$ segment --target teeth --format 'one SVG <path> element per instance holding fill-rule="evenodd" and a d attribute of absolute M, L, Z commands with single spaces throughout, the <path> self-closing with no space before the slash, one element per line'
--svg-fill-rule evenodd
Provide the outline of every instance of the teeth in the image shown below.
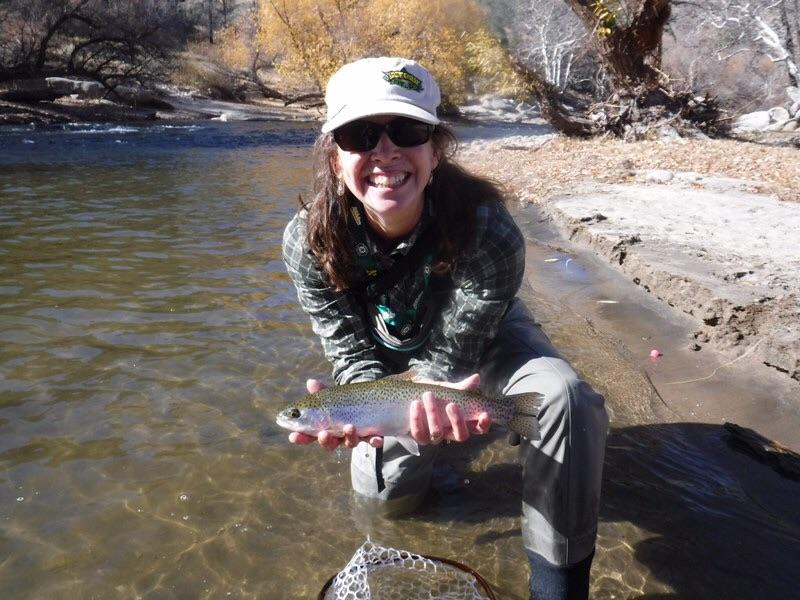
<path fill-rule="evenodd" d="M 397 186 L 404 182 L 408 175 L 405 173 L 401 174 L 389 176 L 377 174 L 370 176 L 369 180 L 372 185 L 382 187 L 392 187 Z"/>

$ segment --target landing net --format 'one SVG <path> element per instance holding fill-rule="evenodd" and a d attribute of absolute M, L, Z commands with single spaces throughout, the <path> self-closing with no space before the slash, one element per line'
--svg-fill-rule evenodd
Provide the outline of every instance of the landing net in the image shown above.
<path fill-rule="evenodd" d="M 345 568 L 330 580 L 320 593 L 319 600 L 495 600 L 489 585 L 479 574 L 468 567 L 447 559 L 428 557 L 397 549 L 379 546 L 368 540 L 355 553 Z"/>

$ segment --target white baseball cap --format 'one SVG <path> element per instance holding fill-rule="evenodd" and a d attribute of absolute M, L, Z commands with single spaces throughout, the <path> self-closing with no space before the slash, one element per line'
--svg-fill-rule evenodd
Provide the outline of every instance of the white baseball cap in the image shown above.
<path fill-rule="evenodd" d="M 362 59 L 342 66 L 330 79 L 327 84 L 325 98 L 328 118 L 322 127 L 322 133 L 327 133 L 347 123 L 364 117 L 376 115 L 390 115 L 405 116 L 435 125 L 441 122 L 436 115 L 436 109 L 441 100 L 439 87 L 429 72 L 415 61 L 401 58 L 381 57 Z"/>

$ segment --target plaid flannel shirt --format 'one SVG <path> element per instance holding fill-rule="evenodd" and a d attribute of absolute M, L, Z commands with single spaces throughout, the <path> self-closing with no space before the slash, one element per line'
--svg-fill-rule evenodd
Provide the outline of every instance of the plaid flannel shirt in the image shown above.
<path fill-rule="evenodd" d="M 521 285 L 525 264 L 525 246 L 523 236 L 505 207 L 498 203 L 488 202 L 478 206 L 475 237 L 456 260 L 451 273 L 453 285 L 432 325 L 431 333 L 425 344 L 411 354 L 409 365 L 417 374 L 438 381 L 455 381 L 476 371 L 481 356 L 488 342 L 495 336 L 504 312 Z M 334 380 L 339 384 L 377 379 L 392 373 L 392 367 L 381 359 L 361 302 L 355 293 L 338 291 L 329 285 L 307 248 L 305 212 L 301 211 L 289 223 L 284 232 L 283 256 L 288 272 L 296 287 L 301 308 L 310 316 L 313 331 L 319 336 L 327 359 L 332 363 Z M 368 234 L 368 242 L 380 269 L 388 268 L 400 254 L 406 254 L 418 238 L 427 220 L 433 217 L 425 210 L 424 218 L 408 238 L 391 249 L 387 249 L 384 242 Z M 424 287 L 422 266 L 397 282 L 388 293 L 390 306 L 397 311 L 409 305 Z"/>

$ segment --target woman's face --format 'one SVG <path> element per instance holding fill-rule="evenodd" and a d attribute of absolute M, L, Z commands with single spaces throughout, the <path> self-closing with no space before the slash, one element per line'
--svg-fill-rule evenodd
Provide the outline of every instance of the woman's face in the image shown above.
<path fill-rule="evenodd" d="M 430 140 L 418 146 L 397 147 L 384 131 L 374 149 L 361 152 L 354 152 L 343 150 L 337 146 L 336 161 L 334 167 L 336 175 L 341 178 L 352 194 L 362 203 L 370 224 L 377 233 L 387 238 L 401 237 L 409 233 L 420 219 L 424 203 L 423 195 L 433 170 L 438 165 L 438 159 Z M 371 122 L 385 124 L 398 117 L 388 115 L 380 115 L 367 118 Z"/>

